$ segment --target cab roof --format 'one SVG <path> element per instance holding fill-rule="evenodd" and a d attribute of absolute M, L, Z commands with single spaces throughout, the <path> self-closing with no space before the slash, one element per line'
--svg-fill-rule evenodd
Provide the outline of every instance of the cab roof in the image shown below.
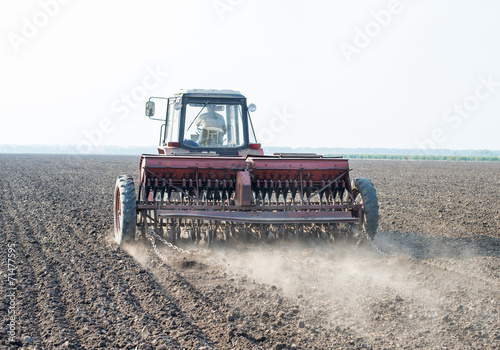
<path fill-rule="evenodd" d="M 183 95 L 181 96 L 200 97 L 215 97 L 246 98 L 239 91 L 233 90 L 201 89 L 191 89 L 185 90 L 183 89 L 174 95 L 176 96 Z"/>

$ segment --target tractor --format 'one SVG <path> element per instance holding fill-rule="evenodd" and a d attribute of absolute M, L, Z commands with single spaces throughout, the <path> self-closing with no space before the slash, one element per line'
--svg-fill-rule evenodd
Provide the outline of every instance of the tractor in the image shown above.
<path fill-rule="evenodd" d="M 145 113 L 150 119 L 162 121 L 157 155 L 143 154 L 140 160 L 140 173 L 137 184 L 131 175 L 118 175 L 114 195 L 114 236 L 118 244 L 153 237 L 167 241 L 174 245 L 181 241 L 210 246 L 219 241 L 253 237 L 264 241 L 287 239 L 315 239 L 332 241 L 343 235 L 374 237 L 377 232 L 379 213 L 378 199 L 373 183 L 365 178 L 350 178 L 349 159 L 306 153 L 277 153 L 266 156 L 256 137 L 250 116 L 256 109 L 255 104 L 247 104 L 247 99 L 237 90 L 182 90 L 171 97 L 152 97 L 146 102 Z M 160 118 L 156 118 L 156 107 L 160 104 L 166 109 Z"/>

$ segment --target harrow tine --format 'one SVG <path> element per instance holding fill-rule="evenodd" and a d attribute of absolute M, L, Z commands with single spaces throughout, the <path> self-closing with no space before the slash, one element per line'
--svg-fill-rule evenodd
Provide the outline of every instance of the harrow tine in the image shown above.
<path fill-rule="evenodd" d="M 272 203 L 272 196 L 274 189 L 274 185 L 273 180 L 270 180 L 270 184 L 268 188 L 268 191 L 269 205 L 273 204 Z"/>
<path fill-rule="evenodd" d="M 283 197 L 284 203 L 286 206 L 287 202 L 287 199 L 288 193 L 290 189 L 289 182 L 287 179 L 285 182 L 285 186 L 283 190 Z"/>
<path fill-rule="evenodd" d="M 265 205 L 267 192 L 268 192 L 268 185 L 267 180 L 264 180 L 264 186 L 261 188 L 261 192 L 262 204 Z M 270 202 L 270 199 L 269 200 Z"/>
<path fill-rule="evenodd" d="M 278 180 L 276 186 L 275 194 L 276 198 L 276 204 L 279 205 L 280 205 L 280 196 L 282 192 L 281 181 L 282 180 Z"/>

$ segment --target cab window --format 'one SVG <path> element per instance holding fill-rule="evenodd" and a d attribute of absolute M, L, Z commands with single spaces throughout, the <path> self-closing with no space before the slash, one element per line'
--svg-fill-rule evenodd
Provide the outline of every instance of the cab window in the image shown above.
<path fill-rule="evenodd" d="M 169 142 L 179 142 L 179 133 L 180 113 L 180 109 L 175 111 L 174 107 L 175 101 L 171 100 L 169 103 L 168 112 L 168 116 L 166 126 L 165 145 Z"/>
<path fill-rule="evenodd" d="M 184 144 L 187 146 L 203 148 L 216 148 L 220 147 L 227 148 L 235 148 L 243 146 L 245 142 L 244 138 L 242 114 L 242 109 L 240 104 L 208 103 L 188 103 L 186 107 L 186 113 L 184 137 Z"/>

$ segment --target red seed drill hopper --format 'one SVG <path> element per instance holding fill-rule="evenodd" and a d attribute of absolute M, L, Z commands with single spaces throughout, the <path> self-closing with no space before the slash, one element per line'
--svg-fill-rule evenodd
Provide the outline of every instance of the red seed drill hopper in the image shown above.
<path fill-rule="evenodd" d="M 364 178 L 350 179 L 348 160 L 340 157 L 326 157 L 314 154 L 288 153 L 265 155 L 256 139 L 250 116 L 256 108 L 254 104 L 247 105 L 246 98 L 237 91 L 227 90 L 196 90 L 183 90 L 169 98 L 151 97 L 146 104 L 146 114 L 150 119 L 163 121 L 157 155 L 142 155 L 140 163 L 140 176 L 136 185 L 131 175 L 120 175 L 116 182 L 114 200 L 114 233 L 117 242 L 133 241 L 138 237 L 160 237 L 174 244 L 180 239 L 209 245 L 217 241 L 250 236 L 263 240 L 290 238 L 304 239 L 308 238 L 332 240 L 341 235 L 356 235 L 366 233 L 370 239 L 376 234 L 378 225 L 378 201 L 372 181 Z M 161 101 L 166 107 L 165 118 L 155 119 L 155 101 Z"/>

